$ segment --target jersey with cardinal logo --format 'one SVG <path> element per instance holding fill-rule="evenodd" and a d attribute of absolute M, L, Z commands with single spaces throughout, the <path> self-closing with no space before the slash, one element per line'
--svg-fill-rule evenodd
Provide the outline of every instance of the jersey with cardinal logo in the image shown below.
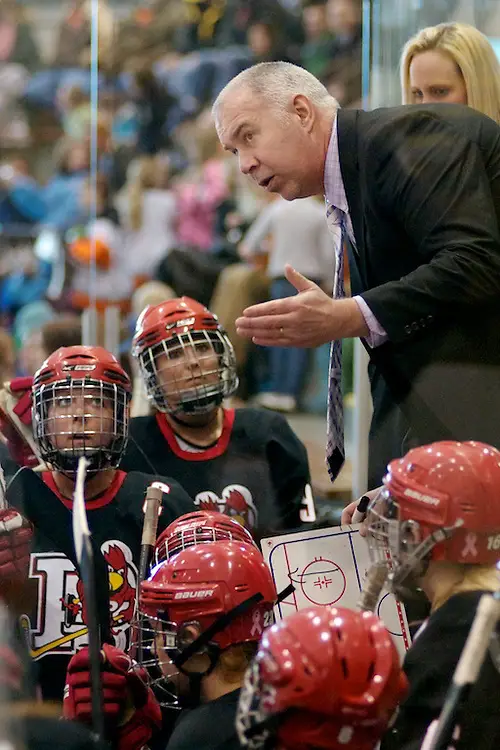
<path fill-rule="evenodd" d="M 200 509 L 221 511 L 239 520 L 257 537 L 287 529 L 297 528 L 304 522 L 315 520 L 314 504 L 310 484 L 308 460 L 305 448 L 282 415 L 270 412 L 249 408 L 235 410 L 225 409 L 222 433 L 214 445 L 202 450 L 192 447 L 175 434 L 163 414 L 158 412 L 152 416 L 133 418 L 130 424 L 130 437 L 122 465 L 126 470 L 151 471 L 176 477 Z"/>
<path fill-rule="evenodd" d="M 87 629 L 82 598 L 83 588 L 74 561 L 71 501 L 59 494 L 51 472 L 37 474 L 27 469 L 20 472 L 11 483 L 7 492 L 7 502 L 25 514 L 35 524 L 29 576 L 34 583 L 35 601 L 21 621 L 29 640 L 32 657 L 38 662 L 38 677 L 44 699 L 62 700 L 67 665 L 72 655 L 87 643 Z M 154 483 L 163 490 L 162 509 L 158 526 L 159 533 L 176 518 L 195 509 L 192 501 L 178 483 L 168 478 L 116 471 L 113 481 L 103 494 L 86 502 L 88 521 L 95 549 L 101 551 L 109 579 L 110 641 L 123 650 L 129 649 L 130 626 L 134 611 L 143 521 L 143 504 L 147 488 Z"/>

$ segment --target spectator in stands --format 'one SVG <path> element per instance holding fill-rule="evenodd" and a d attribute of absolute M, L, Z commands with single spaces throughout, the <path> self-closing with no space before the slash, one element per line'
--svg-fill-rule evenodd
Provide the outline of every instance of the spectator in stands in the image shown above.
<path fill-rule="evenodd" d="M 249 26 L 247 34 L 247 42 L 253 57 L 253 62 L 269 62 L 278 60 L 287 59 L 287 55 L 283 38 L 283 32 L 274 22 L 267 20 L 260 20 L 254 22 Z"/>
<path fill-rule="evenodd" d="M 30 133 L 26 117 L 19 103 L 19 99 L 29 79 L 30 72 L 34 70 L 40 63 L 40 58 L 31 27 L 27 19 L 22 5 L 13 0 L 4 0 L 0 6 L 0 141 L 3 146 L 23 146 L 28 145 Z"/>
<path fill-rule="evenodd" d="M 262 212 L 243 239 L 240 248 L 241 256 L 248 259 L 262 251 L 263 242 L 270 236 L 267 246 L 269 257 L 267 272 L 271 280 L 271 299 L 277 299 L 295 295 L 297 290 L 285 279 L 285 268 L 288 263 L 330 293 L 333 287 L 334 266 L 331 251 L 331 237 L 324 216 L 324 199 L 320 197 L 297 200 L 289 202 L 281 198 L 274 199 Z M 272 347 L 270 351 L 270 374 L 269 391 L 259 395 L 260 406 L 285 412 L 293 412 L 297 408 L 304 385 L 310 357 L 307 349 L 291 347 Z"/>
<path fill-rule="evenodd" d="M 156 268 L 160 262 L 176 244 L 175 222 L 176 218 L 176 200 L 174 192 L 165 183 L 165 168 L 158 158 L 145 156 L 129 165 L 127 182 L 123 190 L 115 201 L 124 231 L 124 238 L 127 260 L 130 270 L 136 281 L 135 285 L 152 277 Z"/>
<path fill-rule="evenodd" d="M 0 7 L 0 64 L 15 63 L 21 65 L 28 71 L 34 71 L 40 64 L 40 56 L 31 25 L 28 20 L 23 5 L 15 0 L 2 0 Z"/>
<path fill-rule="evenodd" d="M 85 219 L 85 214 L 80 201 L 81 189 L 87 176 L 89 167 L 89 151 L 85 142 L 65 139 L 58 146 L 58 163 L 55 173 L 46 185 L 42 186 L 24 174 L 14 170 L 10 180 L 4 180 L 10 200 L 17 210 L 35 222 L 50 226 L 56 229 L 64 230 Z"/>
<path fill-rule="evenodd" d="M 179 26 L 176 37 L 176 49 L 183 54 L 187 54 L 203 48 L 216 46 L 217 40 L 217 29 L 225 11 L 225 0 L 183 0 L 185 18 L 184 23 Z"/>
<path fill-rule="evenodd" d="M 124 244 L 117 211 L 111 204 L 107 180 L 104 175 L 98 174 L 95 191 L 96 195 L 96 218 L 91 218 L 81 233 L 76 229 L 76 237 L 71 239 L 69 246 L 70 256 L 76 267 L 72 279 L 71 302 L 73 307 L 79 310 L 87 309 L 91 302 L 89 295 L 89 270 L 95 263 L 95 275 L 93 285 L 97 310 L 103 311 L 108 305 L 119 305 L 123 312 L 128 312 L 130 308 L 130 297 L 133 287 L 131 275 L 126 261 Z M 87 180 L 82 191 L 81 198 L 82 211 L 89 212 L 94 188 L 91 182 Z"/>
<path fill-rule="evenodd" d="M 66 136 L 75 140 L 83 140 L 88 134 L 91 119 L 90 96 L 78 85 L 73 85 L 68 88 L 58 91 L 58 100 L 61 110 L 61 116 L 63 131 Z"/>
<path fill-rule="evenodd" d="M 51 353 L 62 346 L 75 346 L 82 343 L 81 323 L 79 315 L 68 313 L 57 317 L 30 331 L 23 342 L 19 354 L 20 369 L 24 375 L 32 375 L 36 372 Z"/>
<path fill-rule="evenodd" d="M 139 124 L 137 140 L 137 149 L 139 153 L 153 155 L 168 145 L 168 139 L 165 130 L 166 121 L 170 107 L 174 101 L 166 89 L 156 78 L 151 68 L 145 68 L 135 72 L 133 76 L 132 91 L 132 96 L 138 110 Z"/>
<path fill-rule="evenodd" d="M 177 232 L 180 245 L 203 250 L 210 250 L 215 243 L 215 216 L 217 207 L 225 200 L 229 192 L 227 180 L 227 162 L 220 148 L 216 132 L 212 124 L 206 124 L 200 115 L 195 135 L 197 142 L 197 159 L 191 170 L 185 173 L 180 180 L 177 187 L 178 205 L 178 217 Z"/>
<path fill-rule="evenodd" d="M 90 55 L 91 25 L 91 5 L 90 0 L 72 0 L 60 24 L 53 65 L 59 67 L 77 67 L 89 65 Z M 109 65 L 113 50 L 113 42 L 115 35 L 115 24 L 112 11 L 107 4 L 106 0 L 99 0 L 98 19 L 99 59 L 101 68 Z"/>
<path fill-rule="evenodd" d="M 286 45 L 286 53 L 287 59 L 294 59 L 299 57 L 300 47 L 304 40 L 301 20 L 283 7 L 279 0 L 227 0 L 225 13 L 217 30 L 218 42 L 220 46 L 227 46 L 235 44 L 246 44 L 247 30 L 251 24 L 262 21 L 272 24 L 282 31 L 282 37 Z"/>
<path fill-rule="evenodd" d="M 303 9 L 302 15 L 306 39 L 301 51 L 301 63 L 304 68 L 322 81 L 330 65 L 335 43 L 335 35 L 328 29 L 326 7 L 326 0 L 309 0 Z"/>
<path fill-rule="evenodd" d="M 362 38 L 361 5 L 360 0 L 327 0 L 327 16 L 329 29 L 335 36 L 336 40 L 332 54 L 332 60 L 328 70 L 325 75 L 325 84 L 330 92 L 339 102 L 343 106 L 360 106 L 361 90 L 361 58 Z"/>
<path fill-rule="evenodd" d="M 13 339 L 5 329 L 0 328 L 0 383 L 11 380 L 15 375 L 15 352 Z"/>

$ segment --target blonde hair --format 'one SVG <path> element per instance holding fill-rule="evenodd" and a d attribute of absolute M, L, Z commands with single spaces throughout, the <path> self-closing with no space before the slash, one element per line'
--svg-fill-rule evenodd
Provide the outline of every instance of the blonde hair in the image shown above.
<path fill-rule="evenodd" d="M 400 65 L 401 84 L 404 104 L 413 103 L 410 82 L 410 68 L 413 57 L 427 51 L 437 50 L 445 53 L 452 59 L 463 78 L 467 95 L 467 104 L 500 123 L 500 64 L 488 39 L 476 28 L 466 23 L 445 23 L 423 29 L 406 43 L 402 53 Z"/>
<path fill-rule="evenodd" d="M 272 62 L 258 63 L 243 71 L 230 81 L 220 93 L 213 104 L 212 114 L 216 122 L 220 107 L 223 103 L 225 97 L 236 89 L 246 87 L 254 94 L 279 109 L 286 111 L 290 105 L 291 99 L 296 95 L 301 94 L 305 96 L 317 107 L 329 113 L 334 113 L 339 107 L 337 100 L 330 94 L 326 88 L 313 74 L 298 66 L 287 62 Z"/>
<path fill-rule="evenodd" d="M 129 210 L 130 225 L 133 230 L 141 229 L 143 217 L 143 195 L 145 190 L 156 188 L 158 181 L 158 163 L 155 157 L 142 157 L 133 165 L 133 169 L 129 178 L 127 186 Z"/>
<path fill-rule="evenodd" d="M 494 566 L 440 562 L 431 562 L 428 568 L 433 568 L 434 590 L 431 603 L 433 612 L 443 605 L 448 599 L 457 594 L 472 591 L 494 591 L 498 589 L 498 574 Z"/>

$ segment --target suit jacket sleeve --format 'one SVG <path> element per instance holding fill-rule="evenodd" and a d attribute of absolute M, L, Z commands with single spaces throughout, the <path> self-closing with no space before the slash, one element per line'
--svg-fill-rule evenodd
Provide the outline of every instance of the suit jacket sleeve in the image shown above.
<path fill-rule="evenodd" d="M 417 120 L 414 114 L 380 129 L 370 148 L 370 162 L 367 166 L 367 183 L 374 185 L 378 209 L 392 222 L 402 227 L 421 257 L 421 265 L 399 280 L 389 282 L 365 292 L 362 296 L 393 342 L 407 340 L 409 327 L 413 321 L 424 318 L 428 325 L 466 314 L 471 308 L 489 305 L 500 299 L 500 235 L 489 181 L 482 156 L 477 145 L 431 113 L 421 113 Z"/>

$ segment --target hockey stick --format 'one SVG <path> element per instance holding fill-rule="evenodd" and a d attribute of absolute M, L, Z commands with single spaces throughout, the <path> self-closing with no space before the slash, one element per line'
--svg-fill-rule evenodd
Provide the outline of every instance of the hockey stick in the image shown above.
<path fill-rule="evenodd" d="M 102 706 L 102 689 L 100 669 L 101 661 L 101 635 L 97 615 L 94 558 L 85 506 L 84 489 L 87 460 L 82 456 L 79 460 L 74 494 L 73 515 L 73 533 L 76 556 L 80 570 L 80 575 L 83 587 L 88 633 L 88 642 L 91 678 L 91 694 L 93 730 L 98 740 L 104 740 L 104 720 Z"/>
<path fill-rule="evenodd" d="M 139 593 L 139 587 L 141 582 L 145 580 L 154 549 L 156 540 L 158 523 L 161 507 L 163 493 L 160 488 L 153 484 L 147 488 L 145 500 L 143 508 L 144 512 L 144 521 L 142 533 L 137 594 Z"/>
<path fill-rule="evenodd" d="M 146 579 L 148 568 L 152 558 L 156 540 L 159 517 L 161 510 L 162 494 L 162 490 L 153 484 L 147 488 L 143 509 L 144 511 L 144 518 L 136 593 L 135 612 L 135 621 L 136 635 L 137 651 L 134 657 L 142 664 L 143 652 L 143 631 L 139 607 L 140 585 Z"/>
<path fill-rule="evenodd" d="M 484 594 L 479 601 L 476 613 L 470 631 L 459 660 L 440 715 L 436 729 L 427 750 L 447 750 L 452 741 L 454 732 L 460 715 L 465 706 L 471 690 L 477 679 L 485 658 L 493 631 L 500 617 L 500 591 L 493 594 Z"/>

